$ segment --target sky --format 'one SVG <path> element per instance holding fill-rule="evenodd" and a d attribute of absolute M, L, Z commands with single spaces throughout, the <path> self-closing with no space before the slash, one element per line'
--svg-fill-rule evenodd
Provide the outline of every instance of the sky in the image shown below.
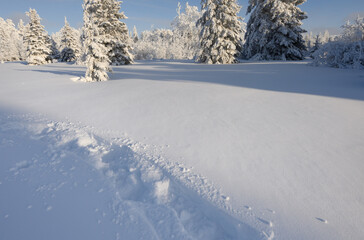
<path fill-rule="evenodd" d="M 82 25 L 82 0 L 0 0 L 7 3 L 1 4 L 0 13 L 0 17 L 6 19 L 11 18 L 15 23 L 21 18 L 26 20 L 25 12 L 32 8 L 36 9 L 42 19 L 42 23 L 50 34 L 59 31 L 64 24 L 64 16 L 74 28 L 80 28 Z M 323 32 L 327 29 L 332 34 L 337 34 L 340 30 L 340 26 L 344 24 L 347 20 L 354 19 L 357 15 L 364 16 L 364 0 L 348 0 L 344 1 L 338 0 L 309 0 L 299 7 L 308 14 L 308 19 L 304 20 L 303 28 L 310 32 L 311 31 L 315 34 Z M 139 32 L 153 28 L 169 28 L 171 22 L 176 15 L 177 2 L 181 2 L 183 7 L 187 1 L 191 5 L 200 6 L 200 0 L 123 0 L 122 9 L 128 18 L 125 22 L 131 30 L 135 24 Z M 248 0 L 238 0 L 239 4 L 243 6 L 239 16 L 245 17 L 246 23 L 249 17 L 245 15 L 248 2 Z"/>

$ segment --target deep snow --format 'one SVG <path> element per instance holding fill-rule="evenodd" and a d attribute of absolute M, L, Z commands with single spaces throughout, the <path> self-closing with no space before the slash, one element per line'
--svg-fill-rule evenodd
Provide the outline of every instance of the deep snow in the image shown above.
<path fill-rule="evenodd" d="M 70 81 L 85 73 L 82 67 L 61 63 L 38 67 L 27 66 L 20 63 L 8 63 L 0 65 L 1 146 L 0 151 L 1 156 L 0 217 L 1 238 L 17 239 L 21 236 L 57 236 L 61 239 L 84 238 L 91 239 L 110 238 L 133 239 L 152 238 L 169 239 L 173 234 L 175 238 L 218 239 L 360 239 L 364 237 L 364 193 L 362 189 L 364 166 L 364 71 L 309 67 L 306 62 L 267 62 L 212 66 L 183 62 L 162 62 L 140 62 L 131 66 L 115 67 L 110 81 L 101 83 L 84 83 Z M 28 231 L 17 231 L 24 225 Z M 25 193 L 29 198 L 19 197 Z"/>

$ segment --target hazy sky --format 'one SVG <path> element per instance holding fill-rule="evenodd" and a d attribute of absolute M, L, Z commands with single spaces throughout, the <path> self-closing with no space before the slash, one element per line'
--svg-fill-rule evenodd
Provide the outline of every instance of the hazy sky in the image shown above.
<path fill-rule="evenodd" d="M 77 28 L 82 26 L 82 0 L 0 0 L 2 2 L 0 10 L 0 17 L 5 18 L 12 18 L 15 22 L 20 18 L 25 18 L 24 12 L 29 10 L 30 7 L 36 9 L 43 20 L 42 22 L 46 29 L 49 33 L 56 32 L 63 26 L 65 15 L 72 26 Z M 344 1 L 334 0 L 309 0 L 300 7 L 307 12 L 309 18 L 305 20 L 303 27 L 307 30 L 316 33 L 327 29 L 333 33 L 337 33 L 341 25 L 348 19 L 358 15 L 364 16 L 364 0 L 348 0 Z M 123 0 L 122 9 L 129 18 L 125 20 L 130 30 L 135 25 L 139 32 L 153 27 L 169 27 L 169 23 L 176 15 L 176 9 L 178 1 L 183 5 L 188 1 L 184 0 Z M 248 0 L 238 0 L 243 7 L 240 14 L 244 18 Z M 195 5 L 200 7 L 200 0 L 191 0 L 187 2 L 191 5 Z"/>

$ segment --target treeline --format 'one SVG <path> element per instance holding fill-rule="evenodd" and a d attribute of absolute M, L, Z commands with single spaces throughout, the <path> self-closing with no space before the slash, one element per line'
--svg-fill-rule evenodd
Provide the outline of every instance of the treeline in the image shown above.
<path fill-rule="evenodd" d="M 335 67 L 364 67 L 363 48 L 364 34 L 363 19 L 359 18 L 353 23 L 348 23 L 343 26 L 344 32 L 341 36 L 332 37 L 328 34 L 313 36 L 301 28 L 302 22 L 308 15 L 298 7 L 307 0 L 250 0 L 247 12 L 251 15 L 246 25 L 238 15 L 241 8 L 235 0 L 201 0 L 201 11 L 195 6 L 191 6 L 187 3 L 184 9 L 178 4 L 177 15 L 171 23 L 171 29 L 157 29 L 145 31 L 138 35 L 136 27 L 130 34 L 126 24 L 122 21 L 127 18 L 121 10 L 121 2 L 117 0 L 84 0 L 83 7 L 83 16 L 84 24 L 82 29 L 75 29 L 70 26 L 65 18 L 65 26 L 58 32 L 49 36 L 41 23 L 41 19 L 35 10 L 31 8 L 27 14 L 30 22 L 25 25 L 21 20 L 16 28 L 11 20 L 4 20 L 0 17 L 0 61 L 8 61 L 25 60 L 31 65 L 38 65 L 56 61 L 73 62 L 77 64 L 83 64 L 87 66 L 85 81 L 103 81 L 108 79 L 107 71 L 111 71 L 111 65 L 119 65 L 132 64 L 135 59 L 193 59 L 200 63 L 213 64 L 225 64 L 238 63 L 240 59 L 255 60 L 302 60 L 308 57 L 314 58 L 315 65 L 327 65 Z"/>

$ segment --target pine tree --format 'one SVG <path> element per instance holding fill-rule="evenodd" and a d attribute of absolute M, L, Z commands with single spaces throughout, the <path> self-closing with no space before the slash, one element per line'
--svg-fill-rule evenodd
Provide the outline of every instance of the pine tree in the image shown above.
<path fill-rule="evenodd" d="M 202 30 L 200 35 L 201 41 L 201 50 L 197 57 L 198 62 L 210 64 L 229 64 L 238 62 L 238 57 L 241 50 L 242 39 L 241 38 L 242 24 L 237 15 L 241 9 L 236 0 L 202 0 L 202 9 L 205 10 L 204 14 L 198 21 L 198 26 L 202 26 Z"/>
<path fill-rule="evenodd" d="M 22 41 L 18 31 L 15 27 L 14 23 L 9 19 L 5 20 L 1 18 L 0 19 L 0 60 L 3 61 L 14 61 L 19 60 L 23 57 L 21 57 L 22 45 Z"/>
<path fill-rule="evenodd" d="M 310 56 L 313 57 L 313 54 L 322 46 L 322 42 L 320 38 L 320 35 L 318 34 L 317 33 L 314 45 L 311 49 L 310 52 Z"/>
<path fill-rule="evenodd" d="M 21 60 L 25 60 L 26 58 L 27 43 L 26 36 L 25 36 L 27 31 L 28 25 L 24 25 L 24 21 L 21 19 L 20 19 L 17 27 L 18 29 L 20 40 L 20 50 Z"/>
<path fill-rule="evenodd" d="M 30 19 L 28 32 L 26 32 L 27 46 L 27 60 L 28 64 L 33 65 L 38 65 L 45 64 L 51 60 L 50 54 L 51 56 L 51 51 L 49 41 L 49 37 L 47 33 L 44 29 L 44 27 L 40 22 L 40 18 L 35 9 L 30 9 L 27 13 Z"/>
<path fill-rule="evenodd" d="M 133 29 L 132 38 L 134 43 L 138 42 L 139 38 L 138 33 L 135 25 Z"/>
<path fill-rule="evenodd" d="M 104 29 L 105 33 L 109 35 L 108 41 L 105 41 L 105 46 L 110 49 L 108 54 L 112 65 L 125 65 L 133 63 L 133 57 L 130 52 L 131 48 L 130 44 L 131 42 L 127 26 L 124 22 L 120 21 L 127 18 L 123 12 L 120 12 L 122 1 L 114 0 L 104 0 L 104 6 L 106 10 L 106 16 L 109 22 L 109 25 L 104 25 Z"/>
<path fill-rule="evenodd" d="M 53 60 L 51 61 L 60 59 L 61 55 L 59 50 L 57 46 L 57 44 L 54 39 L 53 39 L 51 35 L 50 37 L 48 34 L 47 43 L 50 47 L 50 52 L 51 50 L 50 58 Z"/>
<path fill-rule="evenodd" d="M 248 24 L 243 54 L 245 58 L 249 59 L 264 60 L 303 60 L 306 49 L 302 35 L 305 31 L 300 27 L 302 24 L 302 20 L 307 18 L 306 14 L 297 7 L 307 0 L 250 0 L 247 12 L 251 14 Z"/>
<path fill-rule="evenodd" d="M 61 30 L 62 37 L 61 38 L 61 52 L 60 57 L 61 61 L 66 62 L 70 62 L 74 61 L 80 56 L 80 52 L 79 37 L 76 31 L 78 30 L 72 28 L 67 21 L 66 17 L 65 19 L 65 24 L 63 28 Z"/>
<path fill-rule="evenodd" d="M 84 44 L 86 52 L 85 54 L 87 70 L 86 71 L 85 80 L 90 82 L 99 81 L 107 81 L 109 78 L 107 72 L 111 71 L 110 64 L 110 59 L 108 54 L 111 49 L 108 45 L 110 35 L 105 31 L 106 27 L 110 26 L 109 19 L 106 17 L 105 6 L 104 7 L 105 0 L 84 0 L 83 8 L 84 12 L 83 18 L 84 22 L 83 31 Z"/>

